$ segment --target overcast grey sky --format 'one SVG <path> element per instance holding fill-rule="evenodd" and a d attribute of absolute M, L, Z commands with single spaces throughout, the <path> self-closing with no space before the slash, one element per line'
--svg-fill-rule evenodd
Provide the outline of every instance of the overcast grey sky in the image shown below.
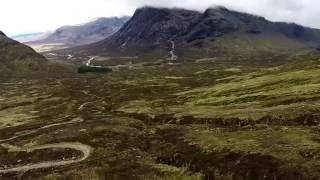
<path fill-rule="evenodd" d="M 126 15 L 132 15 L 136 8 L 146 5 L 168 7 L 177 7 L 197 10 L 202 11 L 210 6 L 221 5 L 234 9 L 263 16 L 270 20 L 279 21 L 295 22 L 307 26 L 320 28 L 320 3 L 316 0 L 1 0 L 0 23 L 0 30 L 10 35 L 33 32 L 41 32 L 55 29 L 63 25 L 68 25 L 77 24 L 89 21 L 97 17 L 119 16 Z"/>

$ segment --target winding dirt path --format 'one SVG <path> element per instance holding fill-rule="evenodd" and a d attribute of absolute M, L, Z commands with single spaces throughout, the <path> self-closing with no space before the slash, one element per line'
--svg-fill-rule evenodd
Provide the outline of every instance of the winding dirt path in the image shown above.
<path fill-rule="evenodd" d="M 98 57 L 94 56 L 89 56 L 89 60 L 87 61 L 86 66 L 93 66 L 91 65 L 92 61 L 93 61 Z"/>
<path fill-rule="evenodd" d="M 80 143 L 58 143 L 56 144 L 49 144 L 27 149 L 9 145 L 7 144 L 2 144 L 3 147 L 7 148 L 12 152 L 22 152 L 20 151 L 28 152 L 32 152 L 36 150 L 47 149 L 57 148 L 60 149 L 71 149 L 76 150 L 82 152 L 82 157 L 77 159 L 68 160 L 56 161 L 51 161 L 25 165 L 6 169 L 0 170 L 0 173 L 5 174 L 3 173 L 21 172 L 25 172 L 36 169 L 49 168 L 63 166 L 81 162 L 89 157 L 91 152 L 91 147 Z"/>
<path fill-rule="evenodd" d="M 37 129 L 26 131 L 18 135 L 5 139 L 0 139 L 0 143 L 3 143 L 17 139 L 21 137 L 22 137 L 33 134 L 41 130 L 47 129 L 58 126 L 72 124 L 83 122 L 83 119 L 79 118 L 76 118 L 68 122 L 66 122 L 58 123 L 44 126 Z"/>
<path fill-rule="evenodd" d="M 44 126 L 34 130 L 27 131 L 18 135 L 14 136 L 10 138 L 0 140 L 1 146 L 7 149 L 12 152 L 32 152 L 36 150 L 47 149 L 57 148 L 60 149 L 71 149 L 82 152 L 82 154 L 81 158 L 69 160 L 53 161 L 43 162 L 30 164 L 9 168 L 4 169 L 0 169 L 0 174 L 10 173 L 15 172 L 24 172 L 36 169 L 49 168 L 68 165 L 76 163 L 83 161 L 89 157 L 91 153 L 91 147 L 87 145 L 76 142 L 65 142 L 53 144 L 50 144 L 42 145 L 30 148 L 19 147 L 11 145 L 6 143 L 21 137 L 33 134 L 41 130 L 63 125 L 79 123 L 84 121 L 80 118 L 76 118 L 71 121 L 67 122 L 53 124 Z"/>

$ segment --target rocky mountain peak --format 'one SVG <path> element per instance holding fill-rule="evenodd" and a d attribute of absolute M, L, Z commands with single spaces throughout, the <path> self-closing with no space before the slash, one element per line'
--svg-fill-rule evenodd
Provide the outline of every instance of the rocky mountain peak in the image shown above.
<path fill-rule="evenodd" d="M 200 13 L 195 11 L 180 9 L 157 8 L 151 7 L 144 7 L 137 9 L 133 16 L 118 32 L 113 35 L 111 40 L 106 38 L 105 42 L 110 47 L 116 48 L 120 47 L 121 50 L 125 51 L 129 46 L 131 52 L 136 51 L 135 49 L 149 49 L 154 47 L 159 46 L 163 48 L 167 48 L 168 41 L 178 36 L 184 32 L 188 27 L 190 23 L 196 17 L 200 15 Z M 134 47 L 133 49 L 130 47 Z"/>

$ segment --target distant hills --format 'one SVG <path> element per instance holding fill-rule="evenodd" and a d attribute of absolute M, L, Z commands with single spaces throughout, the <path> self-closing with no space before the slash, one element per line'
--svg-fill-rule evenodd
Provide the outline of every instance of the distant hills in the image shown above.
<path fill-rule="evenodd" d="M 299 50 L 318 47 L 320 43 L 320 30 L 305 27 L 295 24 L 276 22 L 271 22 L 262 17 L 230 10 L 224 7 L 210 8 L 203 13 L 181 9 L 175 9 L 144 7 L 137 10 L 131 19 L 123 25 L 121 29 L 111 36 L 99 42 L 72 49 L 67 51 L 79 52 L 90 55 L 98 55 L 110 57 L 128 56 L 152 59 L 159 59 L 159 58 L 171 60 L 192 59 L 214 57 L 236 57 L 240 59 L 245 56 L 246 58 L 259 56 L 263 55 L 265 57 L 276 56 L 280 59 L 283 57 Z"/>
<path fill-rule="evenodd" d="M 59 48 L 73 47 L 92 43 L 97 42 L 106 38 L 118 31 L 122 26 L 124 24 L 129 20 L 129 17 L 111 17 L 107 18 L 99 18 L 91 22 L 79 25 L 71 26 L 64 26 L 58 29 L 43 39 L 38 40 L 34 41 L 27 42 L 25 43 L 34 47 L 41 45 L 49 45 L 51 44 Z"/>
<path fill-rule="evenodd" d="M 51 33 L 49 32 L 38 32 L 34 33 L 20 34 L 19 35 L 11 36 L 11 38 L 22 43 L 24 43 L 34 41 L 40 40 L 45 38 Z"/>
<path fill-rule="evenodd" d="M 31 48 L 27 46 L 9 38 L 2 32 L 0 30 L 0 73 L 2 77 L 6 75 L 10 75 L 13 74 L 17 75 L 21 74 L 36 74 L 40 72 L 45 72 L 47 69 L 47 60 L 41 55 L 37 53 Z"/>

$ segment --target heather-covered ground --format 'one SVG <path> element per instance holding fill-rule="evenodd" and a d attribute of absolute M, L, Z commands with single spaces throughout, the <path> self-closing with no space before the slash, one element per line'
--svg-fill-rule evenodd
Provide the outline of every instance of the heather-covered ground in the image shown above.
<path fill-rule="evenodd" d="M 57 64 L 50 69 L 54 75 L 47 75 L 40 78 L 0 78 L 0 165 L 1 179 L 163 179 L 318 179 L 320 175 L 320 131 L 319 126 L 320 92 L 320 55 L 305 53 L 293 57 L 289 64 L 272 66 L 268 65 L 261 66 L 217 58 L 200 60 L 171 65 L 158 63 L 139 63 L 123 66 L 116 71 L 106 74 L 91 74 L 63 73 Z M 47 162 L 75 162 L 59 166 L 32 169 L 28 171 L 4 172 L 5 170 Z M 90 156 L 84 158 L 87 148 Z"/>

